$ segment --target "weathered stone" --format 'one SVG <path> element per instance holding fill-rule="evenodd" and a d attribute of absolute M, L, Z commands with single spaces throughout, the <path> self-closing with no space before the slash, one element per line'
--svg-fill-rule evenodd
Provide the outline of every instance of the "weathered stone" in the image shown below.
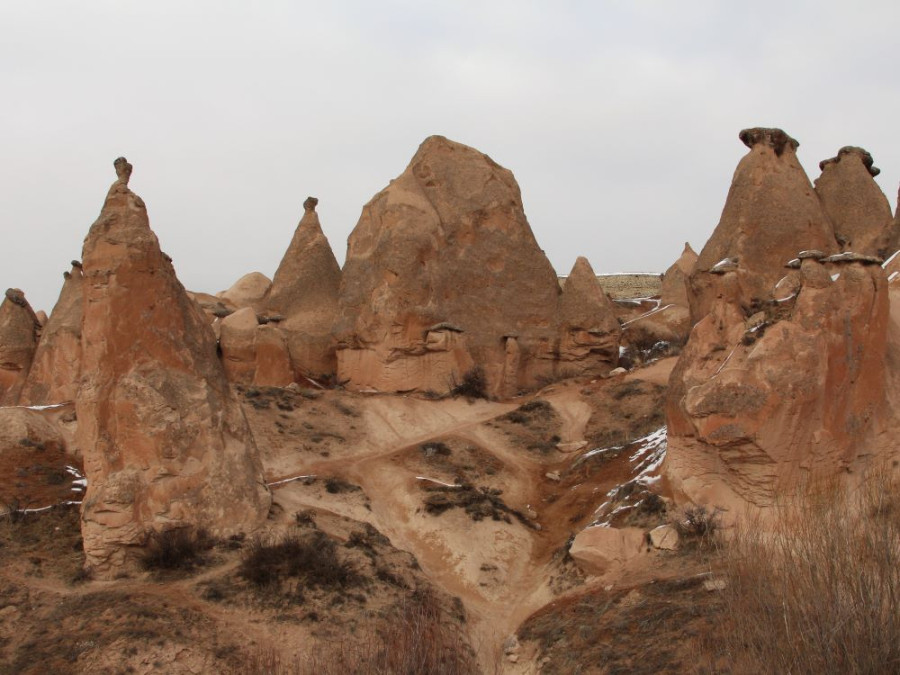
<path fill-rule="evenodd" d="M 19 399 L 21 405 L 46 405 L 75 400 L 81 371 L 81 338 L 83 311 L 83 280 L 82 267 L 80 263 L 64 275 L 64 283 L 56 304 L 47 323 L 42 329 L 34 358 Z"/>
<path fill-rule="evenodd" d="M 237 308 L 250 307 L 258 309 L 266 296 L 270 291 L 273 282 L 260 272 L 251 272 L 241 277 L 227 290 L 216 294 L 217 297 Z"/>
<path fill-rule="evenodd" d="M 119 179 L 111 187 L 98 220 L 93 224 L 84 244 L 83 265 L 84 316 L 82 330 L 82 381 L 77 395 L 78 443 L 83 451 L 88 487 L 82 507 L 82 528 L 87 566 L 101 576 L 110 576 L 131 562 L 150 531 L 189 526 L 203 527 L 215 536 L 225 536 L 256 528 L 266 517 L 271 498 L 263 478 L 259 457 L 246 420 L 217 357 L 214 334 L 196 304 L 187 295 L 149 226 L 145 204 L 126 186 L 132 167 L 121 157 L 115 163 Z"/>
<path fill-rule="evenodd" d="M 829 254 L 838 249 L 831 223 L 796 156 L 797 142 L 779 129 L 749 129 L 741 132 L 740 138 L 751 150 L 738 164 L 719 223 L 698 258 L 691 280 L 691 313 L 694 324 L 707 314 L 718 293 L 716 288 L 721 278 L 709 274 L 720 260 L 738 258 L 736 271 L 738 299 L 741 306 L 748 308 L 770 298 L 771 290 L 782 275 L 779 267 L 801 250 L 818 249 Z"/>
<path fill-rule="evenodd" d="M 24 293 L 18 289 L 8 289 L 0 306 L 0 404 L 9 405 L 17 402 L 31 365 L 37 346 L 40 327 L 35 314 L 25 298 Z"/>
<path fill-rule="evenodd" d="M 618 528 L 599 526 L 593 526 L 585 529 L 577 534 L 568 552 L 582 570 L 590 574 L 601 575 L 624 565 L 642 553 L 644 546 L 644 532 L 637 528 Z"/>
<path fill-rule="evenodd" d="M 678 548 L 679 536 L 677 530 L 671 525 L 665 524 L 652 529 L 648 534 L 651 543 L 655 548 L 663 550 L 675 550 Z"/>
<path fill-rule="evenodd" d="M 475 149 L 435 136 L 425 140 L 405 171 L 367 204 L 349 240 L 340 299 L 340 316 L 336 326 L 339 378 L 353 388 L 373 388 L 384 391 L 421 390 L 446 391 L 475 365 L 483 370 L 490 394 L 501 395 L 532 387 L 553 372 L 559 288 L 555 272 L 535 240 L 523 210 L 519 189 L 512 174 Z M 463 330 L 432 335 L 428 327 L 447 321 Z"/>

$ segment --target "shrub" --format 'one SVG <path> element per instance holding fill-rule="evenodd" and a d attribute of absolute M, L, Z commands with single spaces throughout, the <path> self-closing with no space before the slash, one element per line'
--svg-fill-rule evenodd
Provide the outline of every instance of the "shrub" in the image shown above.
<path fill-rule="evenodd" d="M 321 531 L 315 530 L 304 536 L 292 533 L 276 540 L 267 541 L 257 538 L 245 548 L 238 574 L 259 589 L 270 588 L 278 590 L 285 580 L 297 580 L 301 585 L 329 589 L 342 589 L 361 583 L 361 577 L 354 569 L 338 558 L 336 544 Z"/>
<path fill-rule="evenodd" d="M 148 536 L 140 561 L 145 570 L 190 570 L 205 563 L 205 553 L 212 547 L 214 542 L 203 529 L 196 529 L 192 526 L 153 532 Z"/>
<path fill-rule="evenodd" d="M 704 548 L 720 544 L 722 524 L 721 519 L 721 511 L 718 507 L 711 510 L 704 506 L 689 505 L 677 512 L 673 520 L 673 525 L 686 544 Z"/>
<path fill-rule="evenodd" d="M 487 384 L 482 368 L 477 366 L 464 374 L 462 382 L 452 384 L 450 393 L 453 397 L 464 396 L 468 398 L 479 398 L 484 399 L 488 398 L 487 393 Z"/>
<path fill-rule="evenodd" d="M 838 674 L 900 672 L 900 522 L 896 486 L 879 477 L 853 493 L 843 490 L 808 496 L 793 505 L 776 507 L 774 521 L 742 523 L 736 530 L 727 558 L 728 584 L 724 592 L 732 624 L 724 634 L 731 661 L 752 663 L 758 672 Z"/>

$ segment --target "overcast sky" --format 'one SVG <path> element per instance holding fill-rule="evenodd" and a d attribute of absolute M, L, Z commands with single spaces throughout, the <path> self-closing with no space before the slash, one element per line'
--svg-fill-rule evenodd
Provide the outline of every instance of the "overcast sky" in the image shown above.
<path fill-rule="evenodd" d="M 204 0 L 0 2 L 0 262 L 0 287 L 22 287 L 35 309 L 52 309 L 70 260 L 81 256 L 81 244 L 114 177 L 112 159 L 124 154 L 135 167 L 130 186 L 146 201 L 152 225 L 186 288 L 216 293 L 254 269 L 271 277 L 293 234 L 306 195 L 318 196 L 320 218 L 340 263 L 363 204 L 403 170 L 423 139 L 434 133 L 473 146 L 515 173 L 535 235 L 559 274 L 567 273 L 578 254 L 587 256 L 597 272 L 662 271 L 678 256 L 686 239 L 699 251 L 717 223 L 735 166 L 746 150 L 736 135 L 747 126 L 780 126 L 800 141 L 799 156 L 812 181 L 819 174 L 817 163 L 845 145 L 863 145 L 883 172 L 877 179 L 894 209 L 900 175 L 898 43 L 900 2 L 884 2 L 564 1 L 490 0 L 441 2 L 391 0 L 331 2 Z"/>

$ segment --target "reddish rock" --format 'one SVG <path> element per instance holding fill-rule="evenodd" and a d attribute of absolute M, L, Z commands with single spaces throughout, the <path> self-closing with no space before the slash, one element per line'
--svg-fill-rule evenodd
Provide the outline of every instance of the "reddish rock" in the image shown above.
<path fill-rule="evenodd" d="M 82 508 L 82 528 L 87 566 L 107 578 L 129 562 L 150 531 L 189 526 L 203 527 L 217 537 L 254 529 L 265 519 L 270 502 L 258 455 L 245 418 L 218 360 L 214 335 L 195 303 L 188 297 L 151 229 L 143 201 L 126 186 L 132 168 L 122 157 L 115 162 L 118 179 L 111 187 L 98 220 L 93 225 L 84 243 L 84 316 L 82 332 L 82 383 L 77 396 L 78 444 L 83 449 L 88 488 Z"/>
<path fill-rule="evenodd" d="M 435 135 L 424 141 L 405 171 L 363 208 L 363 213 L 349 240 L 340 294 L 340 314 L 335 327 L 338 344 L 338 377 L 354 389 L 446 391 L 475 365 L 483 369 L 491 394 L 516 393 L 508 387 L 531 387 L 553 371 L 559 287 L 554 270 L 536 242 L 523 210 L 520 191 L 512 174 L 478 151 Z M 507 372 L 512 363 L 519 372 Z"/>
<path fill-rule="evenodd" d="M 38 343 L 40 326 L 34 312 L 26 300 L 23 292 L 18 289 L 8 289 L 0 306 L 0 405 L 11 405 L 17 402 L 31 365 Z"/>
<path fill-rule="evenodd" d="M 293 373 L 285 336 L 279 328 L 270 324 L 260 326 L 255 311 L 250 307 L 244 307 L 221 321 L 219 341 L 223 364 L 229 380 L 234 383 L 267 386 L 285 386 L 293 382 Z"/>
<path fill-rule="evenodd" d="M 579 567 L 588 574 L 601 575 L 624 567 L 645 550 L 645 536 L 643 531 L 637 528 L 617 528 L 602 526 L 591 526 L 579 532 L 572 542 L 569 553 Z"/>
<path fill-rule="evenodd" d="M 698 256 L 686 241 L 682 254 L 667 270 L 663 276 L 660 297 L 660 306 L 673 305 L 690 308 L 690 277 L 696 267 Z"/>
<path fill-rule="evenodd" d="M 304 203 L 304 214 L 296 229 L 291 242 L 274 276 L 271 289 L 264 301 L 267 311 L 287 317 L 279 325 L 286 337 L 295 378 L 311 377 L 315 378 L 330 377 L 336 372 L 337 366 L 332 328 L 337 316 L 341 271 L 329 243 L 322 230 L 316 208 L 319 200 L 309 196 Z"/>
<path fill-rule="evenodd" d="M 83 277 L 81 264 L 73 261 L 72 270 L 64 274 L 64 283 L 57 302 L 48 321 L 41 331 L 41 337 L 28 375 L 19 399 L 21 405 L 46 405 L 75 400 L 81 371 L 81 337 L 83 310 Z"/>
<path fill-rule="evenodd" d="M 617 366 L 621 331 L 614 306 L 603 290 L 587 258 L 579 257 L 566 280 L 559 301 L 559 324 L 560 338 L 557 375 L 567 377 L 580 375 L 603 376 Z"/>
<path fill-rule="evenodd" d="M 822 172 L 815 182 L 815 189 L 826 213 L 832 221 L 836 238 L 844 250 L 884 257 L 896 250 L 900 244 L 900 233 L 893 226 L 893 219 L 888 201 L 873 178 L 880 172 L 873 165 L 872 155 L 861 148 L 848 146 L 841 148 L 835 157 L 821 162 L 819 166 Z"/>
<path fill-rule="evenodd" d="M 740 138 L 751 149 L 737 166 L 719 224 L 698 257 L 695 269 L 691 276 L 691 313 L 694 322 L 703 319 L 716 296 L 717 277 L 709 274 L 717 265 L 727 259 L 736 260 L 739 303 L 746 308 L 767 300 L 775 284 L 783 274 L 782 266 L 801 250 L 816 249 L 832 254 L 838 248 L 831 223 L 796 155 L 797 142 L 779 129 L 755 129 L 742 130 Z"/>
<path fill-rule="evenodd" d="M 785 294 L 783 302 L 771 302 L 749 320 L 741 307 L 742 289 L 737 273 L 725 274 L 711 312 L 696 325 L 671 377 L 667 404 L 668 444 L 665 472 L 677 493 L 691 501 L 735 508 L 745 505 L 765 506 L 807 483 L 839 476 L 870 449 L 885 411 L 885 361 L 889 304 L 885 274 L 878 265 L 856 262 L 837 263 L 828 268 L 814 258 L 806 258 L 801 262 L 799 294 Z"/>

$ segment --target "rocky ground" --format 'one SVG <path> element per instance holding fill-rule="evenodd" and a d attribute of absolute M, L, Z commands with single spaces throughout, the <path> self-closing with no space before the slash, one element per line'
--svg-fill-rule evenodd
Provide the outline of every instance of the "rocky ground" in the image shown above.
<path fill-rule="evenodd" d="M 696 666 L 695 656 L 719 609 L 716 593 L 703 589 L 715 567 L 715 555 L 687 548 L 675 553 L 653 549 L 601 574 L 587 574 L 567 552 L 574 535 L 609 511 L 609 493 L 635 478 L 636 463 L 627 443 L 661 428 L 665 384 L 674 359 L 666 359 L 616 378 L 557 382 L 532 395 L 507 402 L 355 394 L 338 390 L 241 387 L 238 391 L 261 452 L 275 501 L 264 531 L 255 538 L 214 541 L 198 536 L 186 560 L 165 550 L 143 573 L 106 582 L 84 578 L 77 505 L 4 518 L 0 551 L 1 672 L 329 672 L 324 664 L 341 664 L 352 673 L 358 661 L 371 662 L 384 649 L 413 650 L 399 643 L 403 617 L 419 626 L 430 616 L 443 632 L 438 644 L 473 673 L 682 672 Z M 19 494 L 41 475 L 52 488 L 63 462 L 49 452 L 41 459 L 34 453 L 24 478 L 7 469 L 3 494 Z M 649 529 L 666 521 L 665 484 L 653 481 L 656 508 L 624 509 L 614 524 Z"/>

